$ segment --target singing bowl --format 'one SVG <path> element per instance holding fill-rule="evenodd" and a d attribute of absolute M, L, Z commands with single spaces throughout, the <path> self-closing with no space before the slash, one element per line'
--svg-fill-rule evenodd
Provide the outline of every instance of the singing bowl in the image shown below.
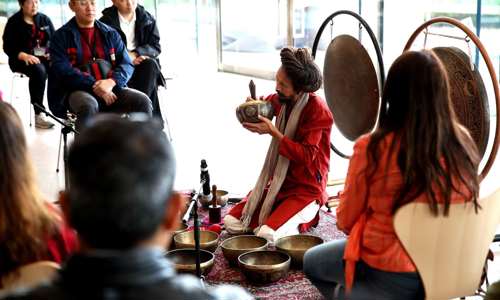
<path fill-rule="evenodd" d="M 166 257 L 174 264 L 176 270 L 181 273 L 189 273 L 196 274 L 196 253 L 195 249 L 176 249 L 166 253 Z M 214 264 L 214 254 L 208 251 L 200 249 L 200 264 L 201 272 L 204 276 L 209 273 Z"/>
<path fill-rule="evenodd" d="M 218 190 L 216 191 L 217 199 L 217 205 L 224 206 L 226 205 L 229 198 L 228 193 L 229 195 L 228 191 L 222 190 Z M 205 208 L 212 204 L 212 200 L 208 200 L 208 198 L 206 197 L 201 197 L 200 195 L 199 199 L 199 203 Z"/>
<path fill-rule="evenodd" d="M 215 232 L 206 230 L 200 230 L 200 248 L 208 251 L 213 252 L 216 250 L 219 239 L 219 235 Z M 195 248 L 194 231 L 186 231 L 179 233 L 174 236 L 174 241 L 176 249 L 191 248 Z"/>
<path fill-rule="evenodd" d="M 255 100 L 251 100 L 239 105 L 236 110 L 236 115 L 240 123 L 246 122 L 251 123 L 258 123 L 262 121 L 258 119 L 259 115 L 263 116 L 271 120 L 272 120 L 274 114 L 274 110 L 272 105 L 269 101 Z"/>
<path fill-rule="evenodd" d="M 238 257 L 242 254 L 250 251 L 263 250 L 267 249 L 268 242 L 265 238 L 252 235 L 242 235 L 236 236 L 224 240 L 221 244 L 222 251 L 224 256 L 231 266 L 238 266 Z"/>
<path fill-rule="evenodd" d="M 280 251 L 260 250 L 258 251 L 253 251 L 242 254 L 238 257 L 238 263 L 241 270 L 245 276 L 250 282 L 258 284 L 265 284 L 277 281 L 282 278 L 285 277 L 290 267 L 290 256 L 286 253 Z"/>
<path fill-rule="evenodd" d="M 276 249 L 284 252 L 290 255 L 292 262 L 292 267 L 302 268 L 304 255 L 307 250 L 315 246 L 323 243 L 324 241 L 319 237 L 311 235 L 299 235 L 286 236 L 279 239 L 275 242 Z"/>

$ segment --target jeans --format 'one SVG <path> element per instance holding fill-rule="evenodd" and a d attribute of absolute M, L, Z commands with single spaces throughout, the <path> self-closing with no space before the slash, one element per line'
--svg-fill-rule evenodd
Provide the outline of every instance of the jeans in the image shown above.
<path fill-rule="evenodd" d="M 70 94 L 68 98 L 69 107 L 72 112 L 76 114 L 77 118 L 76 123 L 76 129 L 79 131 L 85 126 L 92 116 L 100 111 L 105 112 L 127 113 L 134 112 L 143 112 L 151 116 L 152 108 L 149 98 L 143 93 L 133 89 L 127 88 L 123 88 L 116 94 L 117 100 L 111 105 L 106 105 L 102 99 L 100 99 L 94 95 L 84 91 L 75 91 Z"/>
<path fill-rule="evenodd" d="M 27 65 L 23 62 L 18 63 L 11 69 L 15 72 L 24 73 L 29 79 L 29 90 L 31 102 L 33 104 L 37 104 L 44 107 L 43 102 L 47 77 L 48 66 L 48 62 L 45 60 L 41 60 L 41 63 L 37 64 Z M 35 114 L 40 114 L 41 110 L 35 106 L 34 107 Z"/>
<path fill-rule="evenodd" d="M 346 298 L 344 286 L 345 282 L 344 277 L 344 261 L 343 259 L 346 240 L 336 240 L 311 248 L 305 253 L 304 260 L 304 272 L 306 276 L 318 289 L 326 299 L 348 299 L 352 300 L 365 299 L 395 300 L 404 299 L 424 299 L 424 290 L 418 273 L 402 273 L 382 271 L 371 267 L 362 261 L 357 262 L 354 283 L 350 296 Z"/>
<path fill-rule="evenodd" d="M 158 90 L 158 78 L 160 71 L 159 66 L 154 59 L 148 58 L 139 64 L 135 66 L 134 72 L 131 78 L 127 84 L 128 87 L 135 89 L 142 92 L 147 95 L 150 99 L 152 104 L 152 113 L 153 117 L 158 118 L 163 124 L 163 118 L 161 112 L 159 103 Z"/>

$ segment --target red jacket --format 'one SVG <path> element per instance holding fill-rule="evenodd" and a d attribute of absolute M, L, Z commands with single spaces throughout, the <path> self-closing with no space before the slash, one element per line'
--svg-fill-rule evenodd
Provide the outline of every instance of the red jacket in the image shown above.
<path fill-rule="evenodd" d="M 315 94 L 310 92 L 308 102 L 304 108 L 299 119 L 295 137 L 291 138 L 285 137 L 281 140 L 279 147 L 279 154 L 289 159 L 290 161 L 286 177 L 276 198 L 273 211 L 266 222 L 267 225 L 275 230 L 313 201 L 317 201 L 322 205 L 326 199 L 325 189 L 328 178 L 330 155 L 330 135 L 333 122 L 333 117 L 325 101 Z M 277 116 L 282 108 L 277 94 L 273 94 L 265 98 L 272 103 Z M 239 219 L 246 201 L 247 197 L 228 213 Z M 250 227 L 255 228 L 258 224 L 259 211 L 255 210 Z M 305 230 L 318 220 L 316 218 L 312 223 L 302 227 L 301 230 Z M 276 209 L 279 205 L 284 205 L 285 209 Z M 290 110 L 285 118 L 288 120 Z"/>

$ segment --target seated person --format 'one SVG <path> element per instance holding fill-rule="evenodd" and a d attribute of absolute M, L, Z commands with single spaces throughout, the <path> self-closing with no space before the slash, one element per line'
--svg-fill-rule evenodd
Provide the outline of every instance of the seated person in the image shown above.
<path fill-rule="evenodd" d="M 100 111 L 123 113 L 136 112 L 144 112 L 151 115 L 151 103 L 149 99 L 144 93 L 126 87 L 127 82 L 132 74 L 133 68 L 125 47 L 119 35 L 114 29 L 95 19 L 95 0 L 69 0 L 69 6 L 76 16 L 55 32 L 50 44 L 50 50 L 52 63 L 49 79 L 49 104 L 54 114 L 59 117 L 65 118 L 67 109 L 77 115 L 76 126 L 79 130 L 93 115 Z"/>
<path fill-rule="evenodd" d="M 0 101 L 0 150 L 0 165 L 2 170 L 0 176 L 0 277 L 10 274 L 21 266 L 43 260 L 49 260 L 58 263 L 64 262 L 68 256 L 77 250 L 78 245 L 75 232 L 66 225 L 58 209 L 44 198 L 40 193 L 36 184 L 35 171 L 31 162 L 21 120 L 16 112 L 10 104 Z M 0 290 L 2 283 L 0 279 Z"/>
<path fill-rule="evenodd" d="M 313 93 L 320 88 L 322 80 L 321 73 L 306 49 L 297 49 L 283 48 L 281 52 L 281 66 L 276 75 L 276 93 L 265 98 L 273 104 L 275 113 L 277 115 L 276 126 L 266 118 L 260 117 L 261 123 L 242 123 L 246 129 L 261 134 L 270 134 L 273 138 L 268 150 L 266 160 L 256 185 L 247 198 L 234 207 L 224 218 L 226 230 L 230 233 L 236 234 L 252 230 L 258 235 L 273 241 L 281 237 L 296 234 L 304 231 L 317 224 L 319 217 L 318 210 L 327 198 L 325 192 L 328 174 L 330 157 L 330 134 L 333 123 L 333 117 L 324 100 Z"/>
<path fill-rule="evenodd" d="M 49 17 L 43 14 L 38 12 L 39 6 L 39 0 L 18 0 L 21 9 L 9 18 L 4 30 L 3 39 L 3 44 L 4 52 L 8 55 L 10 69 L 14 72 L 22 73 L 29 77 L 29 91 L 32 104 L 37 104 L 43 107 L 43 100 L 44 96 L 50 57 L 48 51 L 48 43 L 54 32 L 54 27 Z M 54 124 L 43 115 L 38 107 L 34 106 L 35 116 L 35 127 L 43 129 L 53 128 Z"/>
<path fill-rule="evenodd" d="M 159 118 L 163 125 L 163 119 L 159 105 L 158 90 L 158 84 L 165 85 L 165 80 L 161 73 L 158 57 L 161 51 L 159 31 L 154 18 L 143 6 L 137 4 L 137 0 L 113 0 L 113 6 L 107 8 L 102 12 L 103 16 L 99 19 L 119 32 L 131 58 L 134 68 L 132 76 L 127 85 L 144 93 L 151 99 L 153 110 L 153 117 Z"/>
<path fill-rule="evenodd" d="M 424 299 L 423 287 L 415 266 L 398 239 L 393 226 L 393 214 L 405 204 L 416 201 L 428 203 L 431 213 L 438 216 L 438 203 L 444 204 L 444 215 L 448 214 L 450 203 L 473 201 L 477 210 L 479 189 L 478 166 L 480 159 L 474 142 L 465 128 L 461 126 L 452 108 L 446 71 L 437 57 L 430 51 L 413 52 L 409 50 L 399 57 L 390 68 L 383 93 L 383 104 L 378 127 L 373 133 L 361 137 L 355 142 L 353 155 L 350 160 L 344 191 L 340 194 L 340 201 L 337 211 L 337 227 L 350 236 L 346 239 L 333 241 L 313 248 L 306 252 L 304 259 L 304 273 L 327 299 Z"/>
<path fill-rule="evenodd" d="M 239 287 L 225 286 L 204 290 L 199 279 L 191 275 L 177 275 L 173 266 L 164 256 L 173 232 L 177 229 L 185 207 L 185 201 L 179 194 L 172 191 L 175 174 L 175 164 L 173 150 L 156 121 L 132 120 L 104 114 L 90 122 L 75 139 L 69 150 L 68 160 L 70 189 L 60 194 L 60 200 L 66 217 L 77 231 L 82 247 L 80 252 L 72 256 L 62 268 L 59 278 L 50 285 L 42 286 L 31 291 L 20 293 L 10 299 L 167 299 L 252 299 L 250 295 Z"/>

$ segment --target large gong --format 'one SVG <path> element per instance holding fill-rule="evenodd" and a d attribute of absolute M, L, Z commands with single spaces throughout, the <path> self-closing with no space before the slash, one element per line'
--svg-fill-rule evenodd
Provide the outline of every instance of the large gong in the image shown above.
<path fill-rule="evenodd" d="M 450 80 L 451 90 L 451 96 L 453 99 L 453 106 L 462 124 L 468 128 L 477 145 L 482 156 L 484 156 L 489 137 L 489 113 L 488 102 L 483 82 L 477 70 L 473 69 L 468 56 L 457 48 L 445 47 L 433 48 L 445 66 Z M 475 45 L 483 58 L 491 78 L 495 98 L 496 114 L 496 127 L 492 147 L 485 164 L 480 173 L 480 179 L 483 180 L 491 168 L 495 159 L 499 147 L 500 127 L 500 94 L 497 79 L 493 65 L 483 45 L 477 36 L 468 28 L 460 22 L 454 19 L 446 17 L 439 17 L 427 21 L 417 28 L 411 36 L 404 47 L 404 51 L 409 50 L 418 35 L 423 31 L 428 32 L 428 27 L 436 23 L 447 23 L 457 27 L 465 33 L 467 40 L 471 40 Z"/>
<path fill-rule="evenodd" d="M 353 141 L 363 134 L 370 132 L 375 127 L 380 106 L 380 90 L 383 86 L 385 77 L 382 55 L 378 42 L 373 32 L 365 20 L 359 15 L 351 11 L 341 10 L 330 15 L 321 25 L 316 35 L 312 49 L 312 54 L 315 58 L 321 36 L 327 25 L 333 26 L 333 18 L 339 15 L 350 15 L 358 20 L 361 28 L 365 29 L 373 44 L 378 59 L 378 76 L 371 58 L 359 40 L 349 35 L 339 35 L 330 42 L 325 55 L 323 73 L 324 89 L 326 101 L 334 117 L 334 122 L 341 134 L 349 140 Z M 350 158 L 332 144 L 331 145 L 332 150 L 343 158 Z"/>
<path fill-rule="evenodd" d="M 352 141 L 356 140 L 359 136 L 365 133 L 370 132 L 375 125 L 379 106 L 379 91 L 377 78 L 375 69 L 368 53 L 361 43 L 356 39 L 349 35 L 341 35 L 333 39 L 327 49 L 324 62 L 323 74 L 324 82 L 324 89 L 326 100 L 334 118 L 336 124 L 341 133 L 347 138 Z"/>
<path fill-rule="evenodd" d="M 450 86 L 450 94 L 453 104 L 454 110 L 459 120 L 469 131 L 477 145 L 481 157 L 483 157 L 488 143 L 490 122 L 489 121 L 489 112 L 487 95 L 483 80 L 476 67 L 472 65 L 468 55 L 458 48 L 454 47 L 437 47 L 432 49 L 441 60 L 447 72 Z"/>

